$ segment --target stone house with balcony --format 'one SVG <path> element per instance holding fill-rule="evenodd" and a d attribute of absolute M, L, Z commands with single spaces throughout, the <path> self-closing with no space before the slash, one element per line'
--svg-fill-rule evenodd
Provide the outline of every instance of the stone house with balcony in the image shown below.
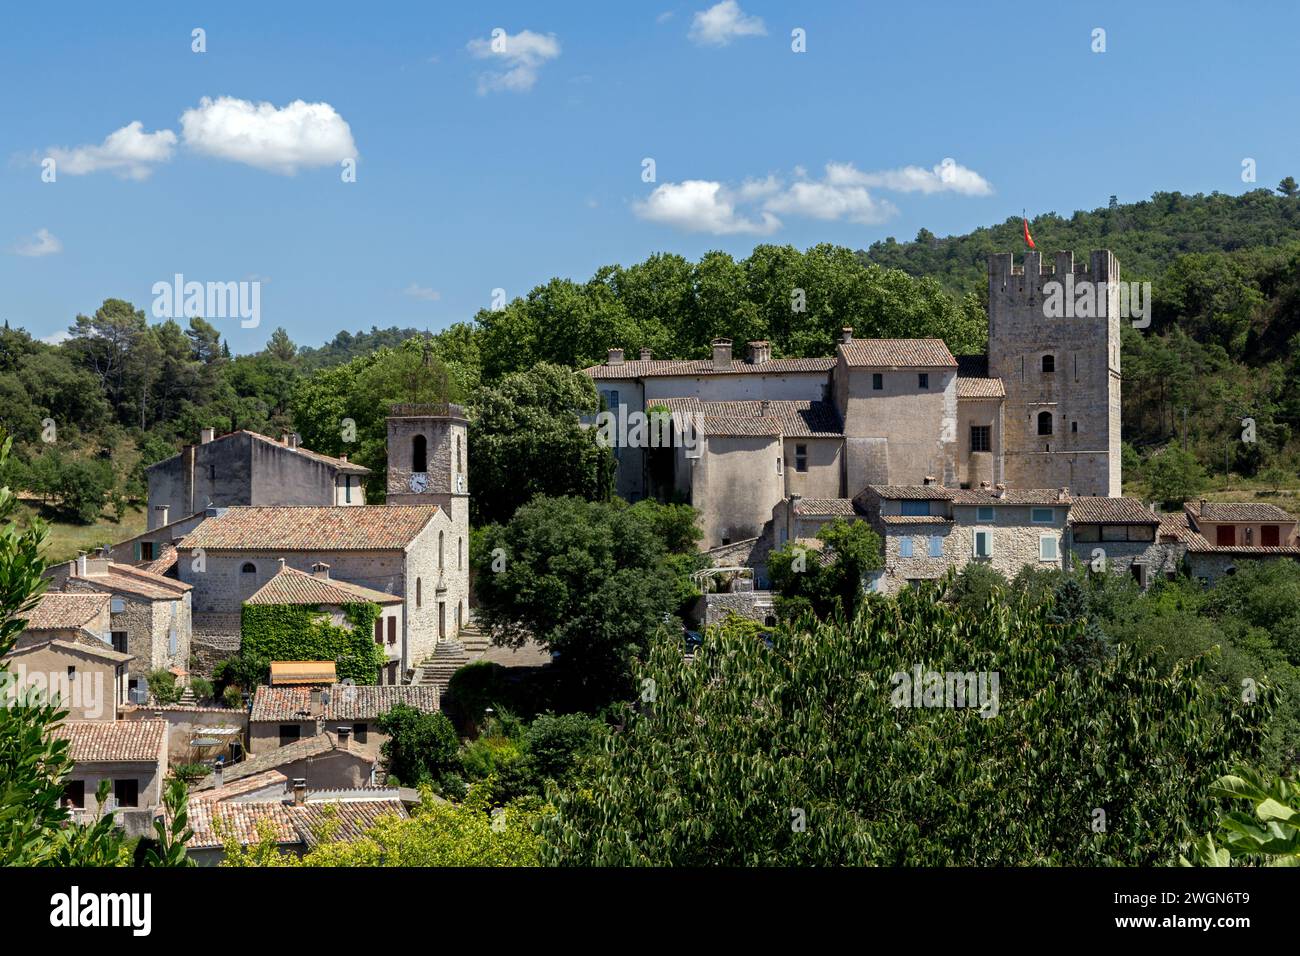
<path fill-rule="evenodd" d="M 1074 499 L 1070 510 L 1069 549 L 1072 564 L 1085 566 L 1096 570 L 1131 575 L 1141 588 L 1146 588 L 1157 580 L 1173 580 L 1181 569 L 1185 548 L 1180 542 L 1163 539 L 1160 534 L 1161 516 L 1137 499 L 1129 498 L 1078 497 Z"/>

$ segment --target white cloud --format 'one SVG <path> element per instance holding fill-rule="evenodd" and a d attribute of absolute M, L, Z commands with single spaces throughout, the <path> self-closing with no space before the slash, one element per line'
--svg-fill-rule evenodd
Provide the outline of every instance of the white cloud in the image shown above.
<path fill-rule="evenodd" d="M 50 148 L 46 154 L 55 160 L 57 173 L 77 176 L 108 169 L 125 179 L 144 180 L 153 172 L 152 164 L 169 160 L 177 140 L 175 132 L 163 129 L 153 133 L 144 133 L 142 123 L 136 120 L 108 135 L 101 145 L 85 145 L 72 148 Z"/>
<path fill-rule="evenodd" d="M 541 66 L 560 55 L 561 49 L 556 34 L 541 34 L 525 29 L 513 35 L 499 28 L 487 39 L 473 39 L 467 45 L 468 50 L 476 59 L 489 59 L 500 66 L 499 70 L 482 73 L 478 78 L 478 94 L 483 95 L 489 92 L 527 92 L 535 86 Z"/>
<path fill-rule="evenodd" d="M 761 179 L 747 179 L 734 188 L 715 181 L 692 180 L 660 184 L 645 200 L 634 203 L 634 212 L 642 219 L 667 224 L 683 230 L 721 235 L 744 233 L 767 235 L 781 227 L 784 216 L 872 225 L 886 222 L 900 212 L 891 200 L 876 195 L 876 191 L 933 194 L 946 192 L 978 196 L 992 194 L 992 187 L 982 176 L 948 158 L 930 170 L 915 166 L 876 172 L 862 172 L 850 163 L 827 163 L 821 179 L 810 178 L 803 166 L 795 166 L 791 183 L 771 174 Z"/>
<path fill-rule="evenodd" d="M 71 333 L 65 329 L 51 333 L 40 338 L 41 342 L 52 345 L 58 345 L 66 341 L 71 338 Z"/>
<path fill-rule="evenodd" d="M 16 244 L 12 249 L 13 254 L 29 257 L 41 257 L 60 253 L 63 249 L 61 241 L 50 233 L 48 229 L 41 228 L 31 237 Z"/>
<path fill-rule="evenodd" d="M 746 15 L 735 0 L 723 0 L 707 10 L 696 12 L 688 36 L 695 43 L 700 45 L 725 46 L 738 37 L 766 35 L 766 28 L 762 18 Z"/>
<path fill-rule="evenodd" d="M 844 219 L 855 223 L 873 225 L 887 221 L 899 211 L 888 200 L 879 200 L 871 196 L 864 186 L 838 185 L 827 182 L 795 182 L 781 194 L 768 198 L 763 209 L 777 213 L 797 215 L 826 221 Z"/>
<path fill-rule="evenodd" d="M 200 153 L 253 166 L 260 169 L 293 176 L 300 168 L 337 164 L 344 159 L 357 157 L 357 150 L 349 125 L 330 104 L 295 101 L 279 109 L 268 102 L 255 103 L 231 97 L 203 97 L 198 107 L 187 110 L 181 116 L 182 136 L 186 146 Z"/>
<path fill-rule="evenodd" d="M 674 17 L 675 11 L 670 10 L 660 13 L 656 18 L 656 23 L 661 24 L 666 23 Z"/>
<path fill-rule="evenodd" d="M 441 297 L 440 292 L 429 287 L 420 286 L 413 281 L 403 292 L 408 296 L 429 301 L 438 301 Z"/>
<path fill-rule="evenodd" d="M 765 212 L 759 219 L 747 218 L 736 211 L 734 197 L 718 182 L 689 180 L 681 183 L 664 183 L 658 186 L 646 200 L 634 204 L 634 210 L 639 217 L 649 221 L 670 225 L 686 231 L 711 233 L 715 235 L 744 234 L 768 235 L 782 225 L 775 216 Z"/>
<path fill-rule="evenodd" d="M 868 173 L 860 172 L 851 164 L 828 163 L 826 168 L 828 181 L 838 185 L 860 185 L 900 192 L 920 192 L 926 194 L 949 192 L 978 196 L 991 195 L 993 191 L 990 183 L 975 171 L 960 165 L 949 157 L 928 170 L 917 166 L 907 166 L 899 169 Z"/>

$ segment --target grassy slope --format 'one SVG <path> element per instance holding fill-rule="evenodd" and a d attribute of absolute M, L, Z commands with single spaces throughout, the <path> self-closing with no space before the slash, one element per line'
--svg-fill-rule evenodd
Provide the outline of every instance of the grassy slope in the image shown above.
<path fill-rule="evenodd" d="M 49 531 L 44 553 L 47 563 L 56 564 L 73 558 L 81 551 L 91 551 L 103 545 L 115 543 L 134 536 L 146 530 L 146 514 L 144 508 L 137 506 L 130 507 L 121 521 L 116 521 L 106 515 L 92 525 L 78 525 L 52 519 L 48 511 L 34 500 L 23 500 L 20 505 L 18 513 L 18 524 L 25 526 L 38 515 L 45 520 Z"/>

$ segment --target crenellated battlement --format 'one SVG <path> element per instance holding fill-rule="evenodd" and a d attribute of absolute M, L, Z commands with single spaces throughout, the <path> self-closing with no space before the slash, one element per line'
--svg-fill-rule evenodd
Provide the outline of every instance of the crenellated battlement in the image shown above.
<path fill-rule="evenodd" d="M 1054 264 L 1043 268 L 1040 252 L 1034 251 L 1025 252 L 1022 265 L 1016 266 L 1013 253 L 995 253 L 988 257 L 989 296 L 1041 297 L 1043 285 L 1072 274 L 1076 283 L 1086 281 L 1114 283 L 1119 281 L 1119 263 L 1110 250 L 1093 250 L 1087 263 L 1075 263 L 1073 251 L 1057 251 Z"/>

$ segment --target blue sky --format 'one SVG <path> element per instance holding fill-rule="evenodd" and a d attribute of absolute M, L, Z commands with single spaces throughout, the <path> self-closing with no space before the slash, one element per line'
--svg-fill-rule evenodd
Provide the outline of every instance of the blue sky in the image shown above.
<path fill-rule="evenodd" d="M 149 309 L 158 280 L 262 281 L 260 328 L 217 321 L 236 352 L 255 351 L 277 325 L 301 344 L 319 344 L 340 330 L 396 325 L 438 330 L 487 306 L 496 287 L 512 298 L 555 275 L 586 279 L 600 264 L 635 262 L 658 250 L 695 258 L 713 248 L 744 256 L 759 242 L 864 246 L 887 236 L 961 232 L 1020 213 L 1059 212 L 1145 198 L 1156 190 L 1242 192 L 1241 160 L 1254 158 L 1260 186 L 1300 172 L 1296 34 L 1286 5 L 1167 4 L 879 3 L 661 3 L 375 3 L 69 4 L 55 15 L 38 5 L 12 6 L 0 35 L 0 114 L 6 118 L 0 177 L 0 316 L 45 337 L 112 296 Z M 340 156 L 356 155 L 356 182 L 342 182 Z M 136 121 L 139 131 L 105 150 L 105 138 Z M 56 182 L 42 182 L 40 159 L 56 156 Z M 195 27 L 206 30 L 206 53 L 191 52 Z M 806 31 L 806 53 L 790 50 L 794 28 Z M 1090 50 L 1096 27 L 1106 30 L 1106 52 Z M 646 157 L 655 160 L 655 182 L 641 178 Z M 505 53 L 490 46 L 497 28 L 505 31 Z"/>

